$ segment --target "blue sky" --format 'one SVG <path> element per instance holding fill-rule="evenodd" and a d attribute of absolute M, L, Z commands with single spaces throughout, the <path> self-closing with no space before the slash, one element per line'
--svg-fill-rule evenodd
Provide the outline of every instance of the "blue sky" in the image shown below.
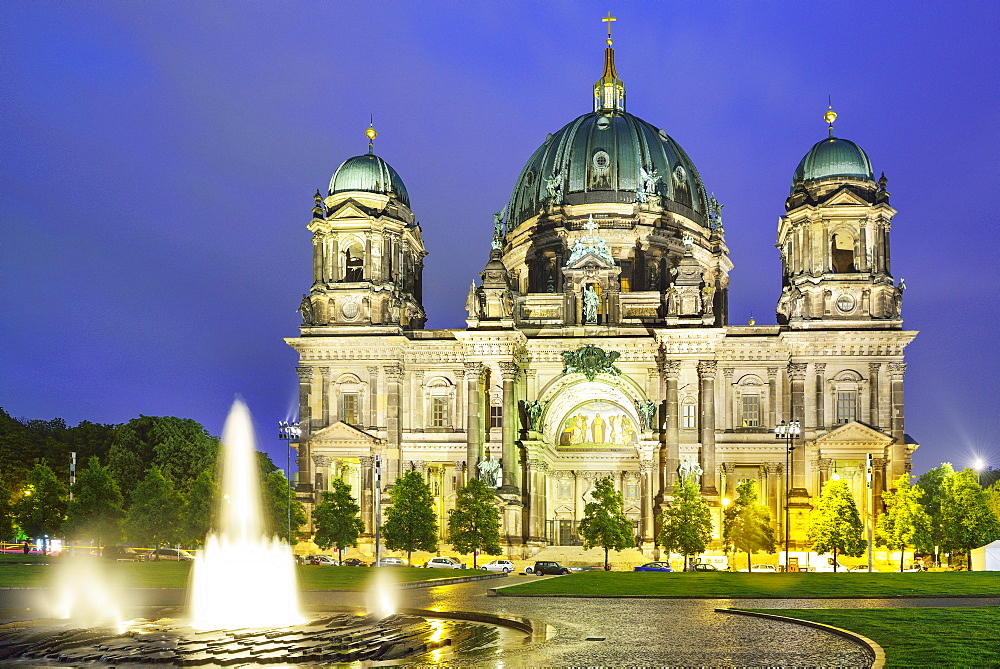
<path fill-rule="evenodd" d="M 522 165 L 548 134 L 590 109 L 591 87 L 601 72 L 605 13 L 613 11 L 618 73 L 627 86 L 629 111 L 666 130 L 691 155 L 709 189 L 723 202 L 732 261 L 731 323 L 773 323 L 781 272 L 774 239 L 793 170 L 808 148 L 826 134 L 822 115 L 832 95 L 838 136 L 856 141 L 885 175 L 897 214 L 892 232 L 893 274 L 906 279 L 905 328 L 922 331 L 907 353 L 907 432 L 923 445 L 915 456 L 915 473 L 947 460 L 964 467 L 978 454 L 998 468 L 997 241 L 994 200 L 998 182 L 999 4 L 990 2 L 519 2 L 511 3 L 381 2 L 14 2 L 0 14 L 0 222 L 0 406 L 17 417 L 122 422 L 141 414 L 192 417 L 218 435 L 233 396 L 242 394 L 254 412 L 262 447 L 285 461 L 273 424 L 287 417 L 296 400 L 295 354 L 281 339 L 297 334 L 297 306 L 311 279 L 309 217 L 313 196 L 343 160 L 366 150 L 364 131 L 372 114 L 379 134 L 375 150 L 403 176 L 426 241 L 425 304 L 431 328 L 463 327 L 465 291 L 487 260 L 493 213 L 505 204 Z"/>

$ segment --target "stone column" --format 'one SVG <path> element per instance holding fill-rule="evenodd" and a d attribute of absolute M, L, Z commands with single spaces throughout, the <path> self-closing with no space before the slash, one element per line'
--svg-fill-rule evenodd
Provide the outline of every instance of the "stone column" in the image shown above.
<path fill-rule="evenodd" d="M 503 473 L 502 486 L 499 492 L 504 493 L 516 494 L 519 490 L 520 484 L 520 470 L 515 443 L 517 423 L 517 409 L 515 401 L 515 390 L 514 386 L 518 371 L 518 366 L 515 362 L 500 361 L 499 365 L 502 377 L 503 402 L 502 443 L 502 467 Z"/>
<path fill-rule="evenodd" d="M 833 463 L 832 459 L 824 458 L 819 458 L 817 461 L 817 465 L 819 472 L 819 488 L 816 492 L 821 493 L 823 485 L 829 480 L 830 473 L 830 469 Z"/>
<path fill-rule="evenodd" d="M 788 372 L 791 388 L 789 414 L 791 421 L 799 421 L 801 432 L 800 436 L 793 442 L 795 449 L 791 454 L 790 458 L 792 473 L 792 496 L 807 496 L 805 467 L 807 462 L 805 445 L 804 404 L 805 395 L 804 391 L 807 363 L 792 362 L 788 364 Z"/>
<path fill-rule="evenodd" d="M 640 468 L 640 486 L 642 517 L 641 536 L 644 544 L 653 542 L 655 535 L 653 506 L 654 507 L 654 482 L 653 478 L 654 468 L 654 462 L 649 460 L 641 460 L 639 464 Z"/>
<path fill-rule="evenodd" d="M 529 400 L 538 400 L 537 375 L 537 370 L 533 368 L 528 368 L 524 370 L 526 377 L 526 398 Z"/>
<path fill-rule="evenodd" d="M 529 542 L 540 542 L 544 534 L 544 505 L 545 489 L 544 480 L 542 475 L 545 465 L 541 460 L 532 458 L 526 462 L 527 474 L 526 478 L 527 488 L 524 492 L 528 501 L 527 512 L 527 537 Z"/>
<path fill-rule="evenodd" d="M 465 417 L 465 408 L 466 391 L 463 385 L 465 371 L 464 368 L 455 370 L 455 419 L 451 422 L 456 431 L 465 431 Z"/>
<path fill-rule="evenodd" d="M 666 385 L 666 411 L 665 448 L 661 448 L 660 456 L 658 484 L 661 489 L 656 493 L 661 496 L 672 494 L 673 489 L 676 481 L 679 464 L 679 412 L 678 383 L 681 365 L 680 360 L 667 360 L 663 368 Z"/>
<path fill-rule="evenodd" d="M 311 446 L 309 442 L 311 431 L 311 414 L 310 397 L 313 374 L 313 367 L 299 366 L 296 370 L 299 380 L 299 414 L 300 432 L 297 465 L 299 473 L 299 481 L 296 489 L 300 492 L 313 492 L 312 477 Z"/>
<path fill-rule="evenodd" d="M 825 400 L 826 396 L 825 389 L 825 373 L 826 363 L 814 363 L 815 377 L 815 418 L 814 425 L 818 431 L 825 428 L 827 424 L 825 417 Z"/>
<path fill-rule="evenodd" d="M 730 367 L 723 368 L 725 404 L 723 412 L 724 418 L 724 429 L 731 431 L 734 429 L 734 414 L 737 410 L 734 410 L 733 385 L 734 368 Z M 739 423 L 742 427 L 742 415 Z"/>
<path fill-rule="evenodd" d="M 467 472 L 467 477 L 472 478 L 478 475 L 477 466 L 481 457 L 482 433 L 479 410 L 480 406 L 479 387 L 479 380 L 483 367 L 482 362 L 465 362 L 465 378 L 467 385 L 467 452 L 466 456 Z"/>
<path fill-rule="evenodd" d="M 413 380 L 412 384 L 414 393 L 412 399 L 412 403 L 415 409 L 415 423 L 412 427 L 414 432 L 424 432 L 426 426 L 424 406 L 425 402 L 424 381 L 424 370 L 414 370 L 412 373 Z"/>
<path fill-rule="evenodd" d="M 731 500 L 736 500 L 736 464 L 731 462 L 722 465 L 726 477 L 725 484 L 725 497 Z"/>
<path fill-rule="evenodd" d="M 700 432 L 701 452 L 700 465 L 703 471 L 702 478 L 702 493 L 706 495 L 714 495 L 718 493 L 716 484 L 717 472 L 715 457 L 715 383 L 717 362 L 713 360 L 703 360 L 698 363 L 698 372 L 700 384 L 700 405 L 701 411 Z"/>
<path fill-rule="evenodd" d="M 769 400 L 768 407 L 768 428 L 774 428 L 777 424 L 777 419 L 776 417 L 778 408 L 777 379 L 778 368 L 774 367 L 767 367 Z"/>
<path fill-rule="evenodd" d="M 378 414 L 378 408 L 379 386 L 378 378 L 379 366 L 368 366 L 367 369 L 369 376 L 369 387 L 370 391 L 368 400 L 369 416 L 369 426 L 377 429 L 380 425 Z"/>
<path fill-rule="evenodd" d="M 331 396 L 332 389 L 331 385 L 332 371 L 331 367 L 320 367 L 322 386 L 321 392 L 322 410 L 322 426 L 325 427 L 331 424 Z M 337 418 L 342 419 L 337 410 Z"/>
<path fill-rule="evenodd" d="M 904 403 L 903 383 L 906 366 L 906 362 L 895 362 L 887 364 L 890 378 L 891 406 L 891 434 L 894 439 L 891 449 L 891 454 L 888 473 L 891 482 L 906 472 L 906 451 L 904 425 Z"/>
<path fill-rule="evenodd" d="M 324 244 L 322 235 L 317 232 L 312 234 L 313 254 L 313 283 L 317 284 L 322 282 L 324 277 L 323 258 L 324 254 L 323 249 Z"/>
<path fill-rule="evenodd" d="M 767 505 L 771 512 L 772 518 L 776 520 L 775 528 L 780 515 L 778 505 L 778 475 L 781 473 L 782 465 L 774 463 L 768 463 L 764 465 L 766 475 L 767 487 Z"/>
<path fill-rule="evenodd" d="M 361 518 L 365 526 L 364 532 L 369 535 L 374 534 L 375 520 L 373 514 L 374 510 L 373 506 L 374 494 L 373 490 L 374 486 L 374 471 L 373 467 L 374 461 L 374 456 L 362 456 L 359 458 L 361 465 L 361 495 L 360 499 L 361 513 Z"/>
<path fill-rule="evenodd" d="M 334 282 L 339 280 L 343 275 L 339 273 L 338 265 L 340 256 L 339 253 L 339 239 L 335 234 L 330 241 L 330 252 L 325 263 L 326 267 L 325 274 L 328 282 Z"/>
<path fill-rule="evenodd" d="M 880 392 L 879 377 L 881 362 L 869 363 L 869 417 L 870 425 L 880 431 L 884 425 L 879 407 L 879 396 Z"/>
<path fill-rule="evenodd" d="M 386 488 L 394 485 L 395 480 L 401 473 L 400 465 L 401 451 L 401 397 L 403 370 L 400 365 L 389 365 L 384 368 L 387 384 L 387 446 L 383 463 L 383 481 Z"/>

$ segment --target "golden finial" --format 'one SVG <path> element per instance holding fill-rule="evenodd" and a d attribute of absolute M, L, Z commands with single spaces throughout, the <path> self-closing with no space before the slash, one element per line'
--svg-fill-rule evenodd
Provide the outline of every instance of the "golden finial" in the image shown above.
<path fill-rule="evenodd" d="M 373 127 L 373 117 L 370 121 L 370 125 L 368 129 L 364 132 L 369 140 L 369 153 L 373 153 L 373 141 L 376 137 L 377 133 Z"/>
<path fill-rule="evenodd" d="M 829 136 L 832 140 L 833 136 L 833 124 L 837 117 L 837 113 L 832 109 L 832 102 L 828 101 L 828 111 L 824 114 L 824 118 L 828 123 Z"/>
<path fill-rule="evenodd" d="M 606 40 L 606 43 L 609 47 L 612 46 L 611 30 L 612 26 L 612 22 L 618 20 L 610 14 L 612 13 L 609 10 L 607 17 L 601 18 L 602 22 L 606 22 L 607 26 L 608 36 Z"/>

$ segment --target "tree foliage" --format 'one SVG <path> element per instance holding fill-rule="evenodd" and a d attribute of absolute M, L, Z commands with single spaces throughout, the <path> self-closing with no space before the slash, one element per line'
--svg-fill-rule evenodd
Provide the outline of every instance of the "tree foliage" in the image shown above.
<path fill-rule="evenodd" d="M 126 522 L 127 534 L 131 541 L 157 547 L 162 543 L 174 543 L 180 540 L 179 526 L 183 501 L 181 493 L 176 490 L 172 481 L 164 476 L 158 467 L 153 465 L 134 491 L 134 501 L 128 511 Z"/>
<path fill-rule="evenodd" d="M 313 519 L 316 530 L 314 540 L 321 549 L 337 548 L 341 565 L 345 549 L 357 546 L 357 541 L 364 528 L 364 524 L 359 517 L 360 507 L 352 495 L 350 486 L 340 478 L 335 478 L 330 481 L 331 490 L 322 492 L 322 502 L 313 510 Z"/>
<path fill-rule="evenodd" d="M 183 495 L 184 501 L 180 519 L 180 538 L 184 544 L 197 546 L 203 544 L 206 537 L 212 528 L 215 505 L 217 498 L 217 487 L 211 472 L 207 470 L 201 473 L 192 483 L 187 492 Z"/>
<path fill-rule="evenodd" d="M 204 470 L 214 470 L 219 448 L 219 439 L 208 434 L 203 426 L 193 420 L 170 417 L 141 416 L 116 428 L 108 456 L 108 465 L 125 494 L 128 505 L 135 501 L 135 491 L 152 466 L 156 466 L 166 478 L 170 480 L 178 490 L 185 491 Z"/>
<path fill-rule="evenodd" d="M 437 551 L 437 522 L 433 508 L 433 501 L 430 488 L 419 471 L 411 470 L 396 480 L 390 492 L 390 506 L 385 510 L 386 519 L 381 529 L 387 549 L 406 551 L 408 563 L 414 550 Z"/>
<path fill-rule="evenodd" d="M 292 538 L 298 536 L 299 530 L 307 521 L 306 513 L 301 503 L 296 500 L 291 484 L 282 471 L 278 470 L 268 455 L 262 452 L 257 452 L 261 475 L 262 512 L 264 516 L 265 533 L 283 538 L 291 544 L 295 544 Z M 289 510 L 291 514 L 291 521 L 289 529 Z"/>
<path fill-rule="evenodd" d="M 500 543 L 500 512 L 496 505 L 496 494 L 484 482 L 476 478 L 471 478 L 467 485 L 458 490 L 455 507 L 449 513 L 449 541 L 459 553 L 473 553 L 473 569 L 477 568 L 478 553 L 499 554 L 501 550 Z"/>
<path fill-rule="evenodd" d="M 919 547 L 930 552 L 936 546 L 942 546 L 944 542 L 944 527 L 942 522 L 941 505 L 944 494 L 945 481 L 954 475 L 954 469 L 950 463 L 942 463 L 940 466 L 929 470 L 918 478 L 917 485 L 921 492 L 918 499 L 930 519 L 930 528 L 929 545 Z"/>
<path fill-rule="evenodd" d="M 591 494 L 594 501 L 586 503 L 584 510 L 584 518 L 579 522 L 578 533 L 583 539 L 585 549 L 600 547 L 604 549 L 605 554 L 604 569 L 610 571 L 609 558 L 609 550 L 619 551 L 634 546 L 635 541 L 633 523 L 624 515 L 622 495 L 615 489 L 613 478 L 605 477 L 597 480 Z"/>
<path fill-rule="evenodd" d="M 737 550 L 746 552 L 748 561 L 747 568 L 751 569 L 752 553 L 761 550 L 773 553 L 775 546 L 775 536 L 769 507 L 759 503 L 756 481 L 746 480 L 737 485 L 736 498 L 725 510 L 723 521 L 723 542 Z"/>
<path fill-rule="evenodd" d="M 904 554 L 907 546 L 926 546 L 930 539 L 930 519 L 919 500 L 923 492 L 917 487 L 910 484 L 910 474 L 903 474 L 894 482 L 895 490 L 883 492 L 883 501 L 887 510 L 879 517 L 876 527 L 876 537 L 879 543 L 891 549 L 898 549 L 900 553 L 900 572 L 904 567 Z"/>
<path fill-rule="evenodd" d="M 833 571 L 837 571 L 838 553 L 855 557 L 861 556 L 867 548 L 867 541 L 863 537 L 863 525 L 854 499 L 847 482 L 843 480 L 830 480 L 823 484 L 820 498 L 811 516 L 809 535 L 813 550 L 819 553 L 833 552 Z"/>
<path fill-rule="evenodd" d="M 67 489 L 57 478 L 52 469 L 44 463 L 38 463 L 31 469 L 25 482 L 25 488 L 14 506 L 16 521 L 23 532 L 30 537 L 53 536 L 58 533 L 64 521 L 67 507 Z"/>
<path fill-rule="evenodd" d="M 941 547 L 948 551 L 969 553 L 973 549 L 1000 539 L 1000 523 L 990 507 L 989 496 L 979 485 L 975 471 L 966 469 L 947 478 L 944 482 L 940 506 L 941 510 L 941 521 L 943 529 Z"/>
<path fill-rule="evenodd" d="M 669 552 L 681 553 L 684 557 L 686 569 L 689 556 L 703 552 L 711 538 L 712 532 L 711 512 L 706 501 L 701 497 L 699 485 L 693 476 L 678 479 L 675 485 L 673 499 L 661 515 L 661 529 L 657 537 L 658 544 Z"/>
<path fill-rule="evenodd" d="M 12 503 L 12 492 L 7 486 L 4 480 L 0 477 L 0 539 L 5 541 L 14 538 L 15 534 L 14 525 L 14 509 Z"/>
<path fill-rule="evenodd" d="M 91 456 L 88 461 L 87 467 L 80 471 L 72 488 L 73 500 L 69 503 L 64 530 L 67 535 L 75 538 L 95 540 L 97 545 L 120 542 L 125 513 L 122 507 L 123 495 L 108 469 L 102 465 L 96 456 Z"/>

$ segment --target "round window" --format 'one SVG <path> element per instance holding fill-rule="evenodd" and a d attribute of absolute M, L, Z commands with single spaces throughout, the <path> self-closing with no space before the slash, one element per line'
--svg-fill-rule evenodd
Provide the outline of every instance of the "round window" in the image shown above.
<path fill-rule="evenodd" d="M 846 313 L 852 311 L 855 306 L 855 300 L 853 296 L 847 295 L 841 295 L 837 300 L 836 304 L 839 310 Z"/>
<path fill-rule="evenodd" d="M 347 319 L 353 319 L 357 317 L 359 312 L 359 305 L 355 302 L 345 302 L 342 307 L 342 312 L 343 316 Z"/>
<path fill-rule="evenodd" d="M 599 130 L 605 130 L 610 127 L 611 123 L 610 119 L 606 116 L 602 116 L 597 119 L 596 125 Z"/>
<path fill-rule="evenodd" d="M 598 150 L 594 155 L 592 161 L 595 168 L 602 171 L 608 169 L 610 158 L 609 154 L 602 150 Z"/>

